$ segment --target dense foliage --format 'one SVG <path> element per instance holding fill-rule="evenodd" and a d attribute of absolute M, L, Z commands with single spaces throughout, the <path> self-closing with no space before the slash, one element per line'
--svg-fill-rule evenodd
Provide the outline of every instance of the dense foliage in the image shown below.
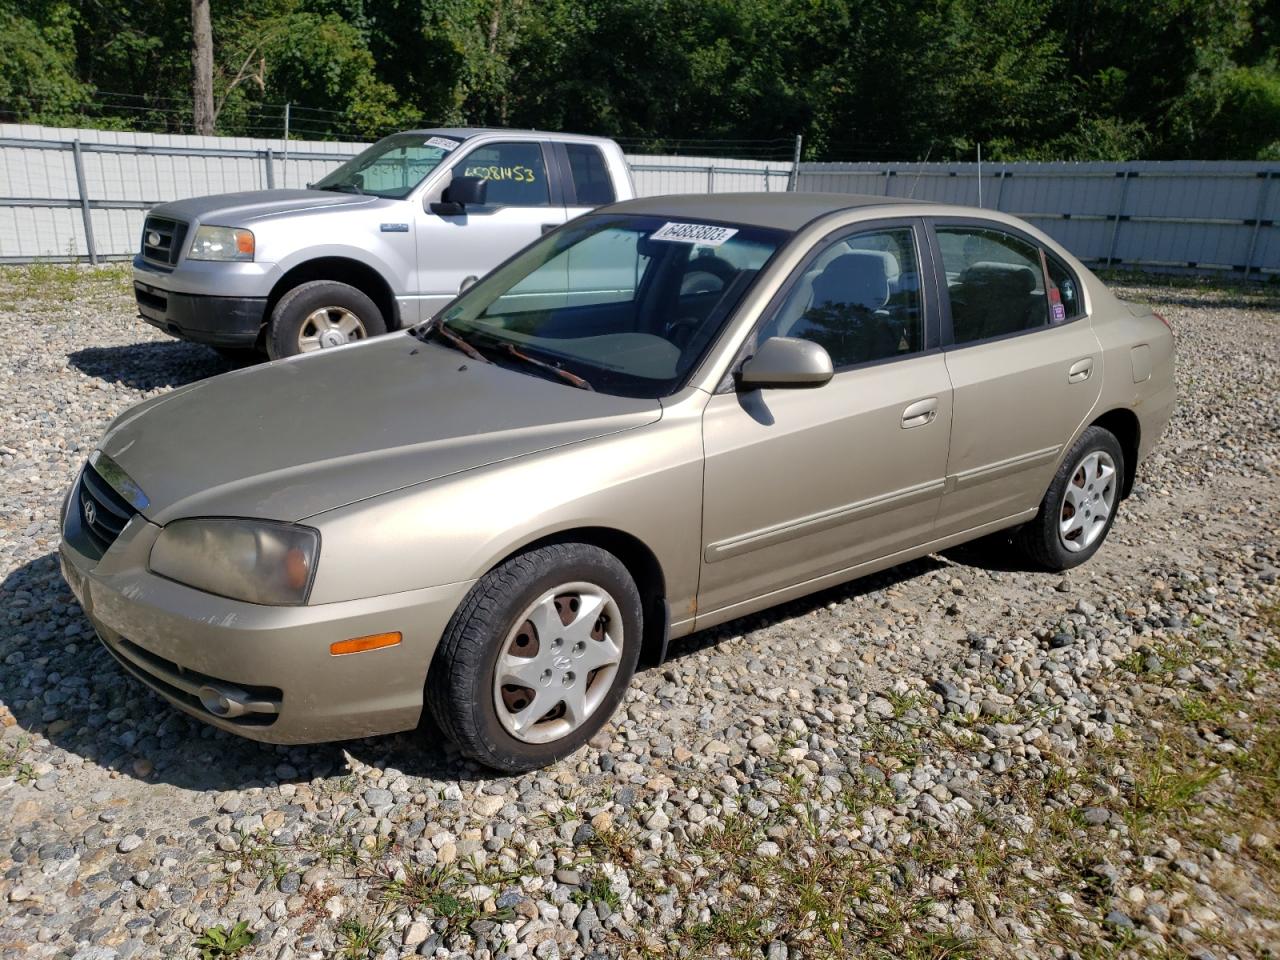
<path fill-rule="evenodd" d="M 292 104 L 292 129 L 300 136 L 367 138 L 407 124 L 468 123 L 566 129 L 615 135 L 660 149 L 682 139 L 724 139 L 729 153 L 787 149 L 781 139 L 804 134 L 807 158 L 969 158 L 978 143 L 991 159 L 1280 158 L 1280 0 L 566 0 L 212 0 L 217 131 L 228 134 L 279 135 L 284 102 Z M 190 2 L 182 0 L 0 0 L 0 116 L 32 121 L 191 130 Z"/>

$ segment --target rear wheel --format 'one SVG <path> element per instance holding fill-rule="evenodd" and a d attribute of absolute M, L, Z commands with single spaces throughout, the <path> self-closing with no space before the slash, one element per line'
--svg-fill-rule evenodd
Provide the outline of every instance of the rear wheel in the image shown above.
<path fill-rule="evenodd" d="M 552 763 L 579 748 L 608 721 L 624 694 L 637 665 L 643 625 L 640 595 L 630 574 L 615 556 L 591 544 L 553 544 L 524 553 L 492 570 L 477 582 L 445 631 L 429 671 L 426 693 L 428 706 L 439 727 L 468 757 L 508 773 L 529 770 Z"/>
<path fill-rule="evenodd" d="M 273 311 L 267 336 L 268 353 L 273 360 L 347 344 L 386 332 L 386 324 L 380 310 L 368 296 L 353 286 L 335 281 L 310 281 L 288 291 L 279 301 Z"/>
<path fill-rule="evenodd" d="M 1097 552 L 1114 522 L 1121 495 L 1121 487 L 1124 474 L 1124 454 L 1117 437 L 1101 427 L 1092 426 L 1086 429 L 1067 455 L 1044 496 L 1036 517 L 1018 532 L 1015 541 L 1025 554 L 1038 565 L 1050 570 L 1061 571 L 1081 564 Z"/>

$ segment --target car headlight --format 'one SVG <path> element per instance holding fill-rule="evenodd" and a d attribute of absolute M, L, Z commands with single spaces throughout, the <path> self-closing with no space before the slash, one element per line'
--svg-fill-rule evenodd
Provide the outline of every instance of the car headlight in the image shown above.
<path fill-rule="evenodd" d="M 243 519 L 195 519 L 176 521 L 165 526 L 151 550 L 149 568 L 153 573 L 209 593 L 254 603 L 272 605 L 293 605 L 306 603 L 319 551 L 319 533 L 313 529 L 288 523 Z"/>
<path fill-rule="evenodd" d="M 217 226 L 199 226 L 195 234 L 188 255 L 188 259 L 222 261 L 253 261 L 255 252 L 255 235 L 248 229 Z"/>

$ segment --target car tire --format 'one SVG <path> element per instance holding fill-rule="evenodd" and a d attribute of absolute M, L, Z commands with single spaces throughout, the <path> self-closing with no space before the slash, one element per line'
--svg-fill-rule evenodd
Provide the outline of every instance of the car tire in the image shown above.
<path fill-rule="evenodd" d="M 535 548 L 503 563 L 477 580 L 446 629 L 430 665 L 425 692 L 428 709 L 441 731 L 469 758 L 508 774 L 544 767 L 576 751 L 608 721 L 625 694 L 638 662 L 643 634 L 642 601 L 632 576 L 614 555 L 592 544 L 562 543 Z"/>
<path fill-rule="evenodd" d="M 314 349 L 337 346 L 385 333 L 387 329 L 385 320 L 375 303 L 365 294 L 353 286 L 335 281 L 320 280 L 303 283 L 285 293 L 273 309 L 266 339 L 268 353 L 272 360 L 293 356 Z"/>
<path fill-rule="evenodd" d="M 1017 532 L 1013 540 L 1027 558 L 1038 566 L 1051 571 L 1063 571 L 1085 562 L 1097 552 L 1113 525 L 1123 493 L 1125 470 L 1124 451 L 1116 437 L 1102 427 L 1090 426 L 1073 445 L 1063 460 L 1040 505 L 1037 515 Z"/>

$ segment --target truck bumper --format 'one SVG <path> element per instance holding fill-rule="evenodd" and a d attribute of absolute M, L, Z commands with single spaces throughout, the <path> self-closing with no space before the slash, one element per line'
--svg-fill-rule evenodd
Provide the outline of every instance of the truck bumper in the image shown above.
<path fill-rule="evenodd" d="M 247 348 L 255 346 L 262 328 L 266 310 L 267 298 L 224 297 L 175 293 L 134 280 L 135 293 L 139 314 L 143 320 L 177 338 L 213 346 Z"/>

